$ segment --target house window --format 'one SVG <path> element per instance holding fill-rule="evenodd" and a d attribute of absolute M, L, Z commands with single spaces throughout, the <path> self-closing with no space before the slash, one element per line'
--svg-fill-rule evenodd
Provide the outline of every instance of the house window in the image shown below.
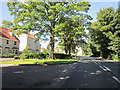
<path fill-rule="evenodd" d="M 14 43 L 15 46 L 17 44 L 15 40 Z"/>
<path fill-rule="evenodd" d="M 9 40 L 8 41 L 7 39 L 6 44 L 9 44 Z"/>
<path fill-rule="evenodd" d="M 18 50 L 17 51 L 16 49 L 15 54 L 18 54 Z"/>
<path fill-rule="evenodd" d="M 13 50 L 13 53 L 15 53 L 15 50 Z"/>
<path fill-rule="evenodd" d="M 13 50 L 14 55 L 15 54 L 18 54 L 18 50 Z"/>

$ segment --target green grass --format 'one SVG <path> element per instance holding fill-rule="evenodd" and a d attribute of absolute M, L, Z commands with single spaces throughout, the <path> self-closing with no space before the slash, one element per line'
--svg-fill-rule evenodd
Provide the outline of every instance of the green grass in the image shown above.
<path fill-rule="evenodd" d="M 115 61 L 120 62 L 120 60 L 112 60 Z"/>
<path fill-rule="evenodd" d="M 49 60 L 42 60 L 30 59 L 26 59 L 24 60 L 18 60 L 5 62 L 0 62 L 0 64 L 13 64 L 17 65 L 22 64 L 59 64 L 70 63 L 78 61 L 79 60 L 69 59 L 63 59 Z"/>

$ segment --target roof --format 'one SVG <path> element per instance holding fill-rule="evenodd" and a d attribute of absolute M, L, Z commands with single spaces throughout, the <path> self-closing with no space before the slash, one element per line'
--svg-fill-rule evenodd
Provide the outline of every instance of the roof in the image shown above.
<path fill-rule="evenodd" d="M 34 35 L 26 33 L 27 36 L 34 39 L 38 40 L 39 39 L 34 36 Z"/>
<path fill-rule="evenodd" d="M 0 38 L 6 38 L 12 40 L 18 41 L 20 40 L 16 37 L 12 37 L 9 33 L 9 30 L 4 28 L 0 28 Z"/>

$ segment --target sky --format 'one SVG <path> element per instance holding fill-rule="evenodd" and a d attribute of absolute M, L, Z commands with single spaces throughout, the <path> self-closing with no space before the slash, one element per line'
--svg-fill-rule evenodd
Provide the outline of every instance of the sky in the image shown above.
<path fill-rule="evenodd" d="M 99 10 L 104 8 L 113 7 L 114 9 L 118 8 L 118 1 L 120 0 L 87 0 L 89 1 L 93 1 L 89 3 L 91 3 L 90 11 L 89 9 L 88 14 L 92 16 L 93 19 L 92 22 L 96 21 L 96 18 L 97 14 L 95 13 L 99 12 Z M 14 17 L 10 15 L 10 11 L 9 11 L 7 6 L 6 3 L 7 0 L 2 1 L 4 0 L 0 1 L 0 25 L 1 27 L 1 22 L 2 20 L 6 20 L 13 21 L 14 19 Z M 42 48 L 46 48 L 48 43 L 49 42 L 40 42 L 42 46 Z"/>

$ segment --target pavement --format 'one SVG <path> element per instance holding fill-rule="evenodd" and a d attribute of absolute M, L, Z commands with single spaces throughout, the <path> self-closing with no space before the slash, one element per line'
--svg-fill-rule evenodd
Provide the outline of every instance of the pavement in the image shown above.
<path fill-rule="evenodd" d="M 13 61 L 16 59 L 12 58 L 0 58 L 0 62 L 2 62 Z"/>
<path fill-rule="evenodd" d="M 12 66 L 2 67 L 2 71 L 1 69 L 0 71 L 2 74 L 2 88 L 119 88 L 120 90 L 120 72 L 119 74 L 120 68 L 120 63 L 118 62 L 107 62 L 103 59 L 98 59 L 94 57 L 93 57 L 80 56 L 76 58 L 80 60 L 80 61 L 73 63 L 69 64 L 53 65 L 48 65 L 43 66 L 37 65 L 28 65 L 16 66 Z"/>

